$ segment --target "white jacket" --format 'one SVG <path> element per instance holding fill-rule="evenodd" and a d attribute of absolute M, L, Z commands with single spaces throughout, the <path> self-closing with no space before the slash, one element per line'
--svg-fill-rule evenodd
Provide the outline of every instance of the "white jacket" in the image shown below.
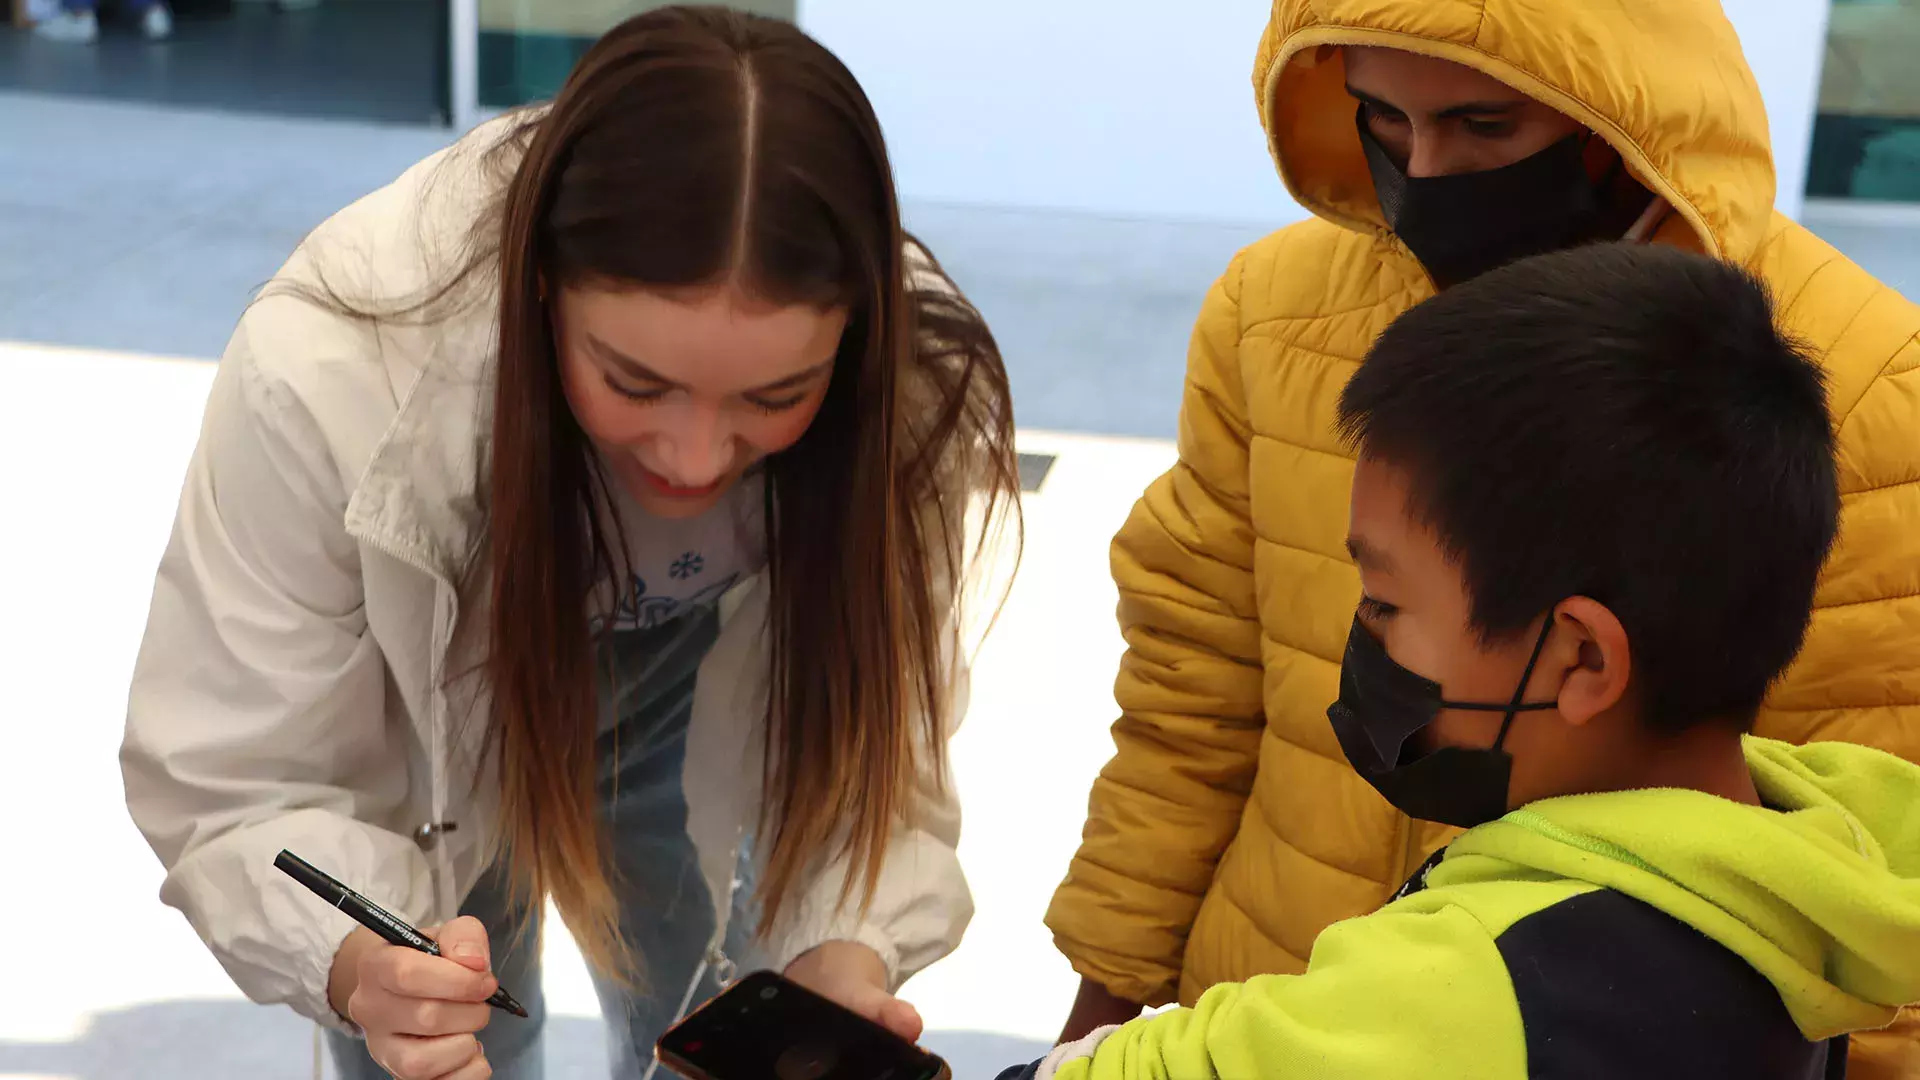
<path fill-rule="evenodd" d="M 450 919 L 493 855 L 491 792 L 472 783 L 485 725 L 485 692 L 449 648 L 460 609 L 456 583 L 481 526 L 475 498 L 491 393 L 492 312 L 483 304 L 447 325 L 374 327 L 271 293 L 246 311 L 218 368 L 157 585 L 131 688 L 122 760 L 130 813 L 168 870 L 160 898 L 182 912 L 246 994 L 348 1031 L 326 999 L 330 962 L 354 923 L 273 868 L 276 853 L 288 848 L 418 926 Z M 766 596 L 763 576 L 740 585 L 722 601 L 722 631 L 699 673 L 683 771 L 690 833 L 716 909 L 710 961 L 721 962 L 740 838 L 760 812 Z M 864 919 L 838 905 L 845 865 L 822 866 L 766 953 L 780 967 L 824 940 L 868 943 L 885 959 L 895 985 L 953 949 L 971 916 L 971 899 L 955 854 L 960 815 L 943 777 L 924 777 L 911 829 L 894 838 L 873 904 Z M 503 129 L 493 124 L 334 216 L 303 243 L 280 274 L 305 281 L 319 256 L 332 281 L 402 296 L 430 280 L 464 237 L 491 180 L 471 150 Z M 955 722 L 964 709 L 966 672 L 956 655 L 950 685 Z"/>

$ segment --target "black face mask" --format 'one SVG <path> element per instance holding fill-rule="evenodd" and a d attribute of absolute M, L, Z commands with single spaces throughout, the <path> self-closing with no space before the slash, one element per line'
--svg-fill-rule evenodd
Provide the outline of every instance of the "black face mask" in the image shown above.
<path fill-rule="evenodd" d="M 1440 685 L 1400 666 L 1356 616 L 1349 638 L 1342 667 L 1339 699 L 1327 713 L 1349 764 L 1393 805 L 1409 816 L 1468 829 L 1505 815 L 1512 758 L 1501 747 L 1517 713 L 1554 709 L 1557 702 L 1523 703 L 1524 691 L 1546 642 L 1553 620 L 1546 620 L 1511 702 L 1501 704 L 1444 701 Z M 1505 713 L 1499 733 L 1490 749 L 1443 747 L 1421 754 L 1415 736 L 1433 722 L 1441 709 Z"/>
<path fill-rule="evenodd" d="M 1584 162 L 1585 138 L 1577 133 L 1511 165 L 1481 172 L 1410 178 L 1371 133 L 1362 110 L 1358 121 L 1360 137 L 1385 221 L 1441 287 L 1462 282 L 1513 261 L 1569 247 L 1591 236 L 1600 211 L 1599 185 L 1590 178 Z"/>

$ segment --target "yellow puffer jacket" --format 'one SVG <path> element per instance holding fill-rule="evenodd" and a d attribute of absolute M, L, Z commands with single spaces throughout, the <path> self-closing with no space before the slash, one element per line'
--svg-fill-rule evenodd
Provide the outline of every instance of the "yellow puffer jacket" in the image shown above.
<path fill-rule="evenodd" d="M 1080 972 L 1131 1000 L 1192 1002 L 1206 986 L 1268 972 L 1300 972 L 1316 937 L 1331 922 L 1373 910 L 1450 832 L 1400 816 L 1347 766 L 1325 716 L 1359 585 L 1343 549 L 1352 463 L 1331 425 L 1337 396 L 1374 337 L 1396 316 L 1432 293 L 1430 279 L 1385 227 L 1358 140 L 1339 45 L 1377 45 L 1429 54 L 1478 68 L 1596 130 L 1672 209 L 1654 239 L 1750 265 L 1773 284 L 1789 327 L 1823 355 L 1829 373 L 1844 500 L 1842 541 L 1821 586 L 1809 642 L 1759 722 L 1759 733 L 1784 740 L 1845 739 L 1920 758 L 1920 310 L 1772 208 L 1775 184 L 1760 93 L 1717 0 L 1625 4 L 1562 0 L 1277 0 L 1253 78 L 1281 178 L 1315 216 L 1243 250 L 1207 298 L 1193 338 L 1175 467 L 1147 491 L 1112 547 L 1127 652 L 1117 682 L 1116 754 L 1095 786 L 1084 843 L 1047 917 L 1059 946 Z M 1920 1043 L 1909 1035 L 1863 1040 L 1855 1076 L 1920 1075 Z"/>

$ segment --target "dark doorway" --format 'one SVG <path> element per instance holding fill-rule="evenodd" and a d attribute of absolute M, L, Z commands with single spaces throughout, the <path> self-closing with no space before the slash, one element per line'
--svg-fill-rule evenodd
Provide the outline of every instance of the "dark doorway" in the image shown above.
<path fill-rule="evenodd" d="M 322 0 L 316 5 L 283 9 L 277 3 L 222 0 L 180 0 L 175 5 L 174 35 L 167 41 L 147 42 L 110 0 L 102 0 L 99 41 L 85 45 L 44 41 L 25 29 L 0 27 L 0 89 L 248 112 L 417 124 L 445 124 L 449 115 L 447 0 Z"/>

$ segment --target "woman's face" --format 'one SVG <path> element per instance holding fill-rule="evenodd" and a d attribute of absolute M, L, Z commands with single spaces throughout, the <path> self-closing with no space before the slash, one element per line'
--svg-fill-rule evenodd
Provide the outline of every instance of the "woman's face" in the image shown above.
<path fill-rule="evenodd" d="M 652 515 L 673 518 L 693 517 L 711 508 L 756 461 L 790 447 L 805 433 L 824 400 L 848 316 L 846 309 L 772 305 L 752 298 L 731 285 L 667 291 L 591 284 L 561 288 L 553 304 L 556 346 L 567 396 L 577 420 L 625 489 Z"/>
<path fill-rule="evenodd" d="M 1480 72 L 1454 62 L 1382 47 L 1349 47 L 1344 51 L 1348 91 L 1361 104 L 1369 131 L 1410 178 L 1483 172 L 1516 163 L 1584 129 L 1576 121 Z"/>

